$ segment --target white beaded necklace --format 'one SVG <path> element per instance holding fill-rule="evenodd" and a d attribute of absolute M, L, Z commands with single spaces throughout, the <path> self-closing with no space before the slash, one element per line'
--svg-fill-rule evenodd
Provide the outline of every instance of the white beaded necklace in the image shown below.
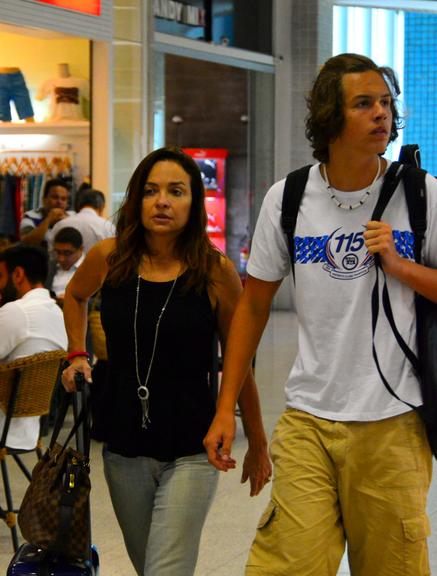
<path fill-rule="evenodd" d="M 377 156 L 378 162 L 378 168 L 375 176 L 372 182 L 364 194 L 359 201 L 354 204 L 347 204 L 339 200 L 335 194 L 331 186 L 327 175 L 326 164 L 322 164 L 322 175 L 327 185 L 327 190 L 330 195 L 330 198 L 333 200 L 337 207 L 346 210 L 353 210 L 360 207 L 367 201 L 373 190 L 375 184 L 380 175 L 381 171 L 381 160 L 379 156 Z"/>

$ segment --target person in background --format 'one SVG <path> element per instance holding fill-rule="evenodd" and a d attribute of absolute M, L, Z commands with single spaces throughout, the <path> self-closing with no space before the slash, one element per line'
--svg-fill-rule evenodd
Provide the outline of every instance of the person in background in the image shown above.
<path fill-rule="evenodd" d="M 102 191 L 91 189 L 82 189 L 77 197 L 76 205 L 77 213 L 65 219 L 60 221 L 54 226 L 53 233 L 53 238 L 63 227 L 72 227 L 78 229 L 82 236 L 85 255 L 89 251 L 92 246 L 102 239 L 113 237 L 115 234 L 115 228 L 112 222 L 104 218 L 103 214 L 105 206 L 105 197 Z"/>
<path fill-rule="evenodd" d="M 160 148 L 141 161 L 131 177 L 126 196 L 118 214 L 116 237 L 104 240 L 93 247 L 69 284 L 65 295 L 64 314 L 69 340 L 70 365 L 63 373 L 63 385 L 73 391 L 76 372 L 82 372 L 89 381 L 91 373 L 85 350 L 87 300 L 101 288 L 101 318 L 106 337 L 108 360 L 103 432 L 105 473 L 114 509 L 123 534 L 128 553 L 139 576 L 192 576 L 196 565 L 201 531 L 217 485 L 217 472 L 208 462 L 202 441 L 215 413 L 215 399 L 210 380 L 213 367 L 213 350 L 216 331 L 225 354 L 228 329 L 241 288 L 239 277 L 231 261 L 214 248 L 207 235 L 203 184 L 197 163 L 179 148 Z M 250 495 L 258 494 L 270 477 L 271 468 L 252 371 L 248 370 L 240 398 L 240 406 L 249 446 L 244 463 L 242 481 L 250 478 Z"/>
<path fill-rule="evenodd" d="M 20 236 L 22 243 L 30 245 L 39 245 L 45 248 L 49 245 L 53 236 L 52 230 L 55 224 L 66 217 L 74 214 L 74 212 L 67 209 L 69 198 L 69 189 L 64 180 L 57 178 L 48 180 L 45 185 L 43 191 L 43 203 L 41 207 L 37 209 L 25 212 L 22 220 L 20 224 Z"/>
<path fill-rule="evenodd" d="M 84 259 L 83 239 L 81 234 L 77 229 L 70 227 L 65 227 L 60 229 L 54 237 L 53 248 L 53 258 L 49 264 L 49 271 L 46 284 L 46 287 L 54 293 L 57 301 L 62 307 L 66 286 Z"/>
<path fill-rule="evenodd" d="M 44 287 L 48 269 L 47 254 L 39 247 L 17 245 L 0 252 L 0 363 L 8 362 L 18 358 L 42 352 L 68 348 L 62 311 Z M 13 418 L 10 426 L 6 443 L 10 448 L 21 449 L 33 449 L 37 444 L 40 428 L 38 417 Z M 3 428 L 5 416 L 0 409 L 0 435 Z"/>
<path fill-rule="evenodd" d="M 298 352 L 286 385 L 286 409 L 277 424 L 270 447 L 275 470 L 270 501 L 260 521 L 246 567 L 246 576 L 336 576 L 347 543 L 351 574 L 355 576 L 430 576 L 426 536 L 430 533 L 425 503 L 431 479 L 432 458 L 423 422 L 413 407 L 422 404 L 419 381 L 398 345 L 386 317 L 381 313 L 373 341 L 371 296 L 376 277 L 374 259 L 378 254 L 387 279 L 396 322 L 405 340 L 414 348 L 416 331 L 415 292 L 437 302 L 437 180 L 426 175 L 428 218 L 423 250 L 425 266 L 414 262 L 413 239 L 402 179 L 383 215 L 384 222 L 370 220 L 390 161 L 382 157 L 389 143 L 397 138 L 400 119 L 396 104 L 399 88 L 393 69 L 378 66 L 364 55 L 340 54 L 325 62 L 309 93 L 306 132 L 318 163 L 311 167 L 298 215 L 294 241 Z M 281 208 L 285 179 L 273 185 L 264 199 L 252 242 L 247 281 L 232 322 L 216 418 L 205 440 L 211 462 L 221 469 L 227 469 L 234 432 L 234 406 L 242 382 L 269 315 L 272 298 L 291 268 L 287 239 L 281 227 Z M 382 370 L 401 401 L 387 391 L 379 375 L 373 355 L 372 342 L 379 353 Z"/>

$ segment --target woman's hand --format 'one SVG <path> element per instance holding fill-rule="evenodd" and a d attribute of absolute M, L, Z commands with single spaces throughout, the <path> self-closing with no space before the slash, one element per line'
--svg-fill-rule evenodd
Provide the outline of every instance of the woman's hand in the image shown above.
<path fill-rule="evenodd" d="M 217 413 L 203 442 L 205 448 L 207 452 L 209 462 L 217 469 L 225 472 L 236 467 L 236 462 L 231 456 L 232 443 L 235 436 L 235 417 L 233 413 L 229 414 L 219 414 Z"/>
<path fill-rule="evenodd" d="M 76 390 L 76 385 L 75 378 L 77 373 L 82 373 L 86 381 L 90 383 L 92 382 L 91 373 L 91 368 L 86 357 L 85 356 L 81 357 L 74 357 L 67 368 L 63 370 L 61 378 L 62 383 L 64 387 L 67 392 L 72 392 Z"/>
<path fill-rule="evenodd" d="M 272 470 L 272 465 L 269 457 L 267 445 L 260 447 L 249 447 L 244 459 L 241 483 L 245 483 L 249 477 L 250 483 L 250 496 L 255 496 L 259 494 L 266 484 L 271 480 Z"/>

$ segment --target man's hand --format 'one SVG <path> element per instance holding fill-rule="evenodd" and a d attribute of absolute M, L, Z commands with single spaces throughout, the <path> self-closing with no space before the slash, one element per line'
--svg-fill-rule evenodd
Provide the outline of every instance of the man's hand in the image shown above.
<path fill-rule="evenodd" d="M 268 452 L 267 445 L 262 447 L 253 448 L 249 446 L 249 448 L 245 456 L 243 466 L 243 470 L 241 478 L 241 483 L 245 483 L 249 477 L 250 480 L 250 496 L 255 496 L 259 494 L 267 482 L 271 481 L 272 467 Z"/>
<path fill-rule="evenodd" d="M 399 254 L 396 249 L 393 238 L 392 228 L 388 223 L 380 221 L 369 221 L 367 224 L 367 229 L 364 233 L 365 244 L 368 250 L 372 254 L 379 254 L 384 271 L 388 274 L 396 277 L 402 264 L 403 259 Z"/>
<path fill-rule="evenodd" d="M 232 443 L 235 436 L 235 418 L 234 414 L 219 414 L 217 413 L 203 442 L 205 448 L 207 452 L 209 462 L 219 470 L 226 472 L 230 469 L 236 468 L 236 461 L 231 456 Z"/>
<path fill-rule="evenodd" d="M 49 227 L 51 227 L 59 221 L 67 217 L 67 215 L 63 209 L 59 208 L 52 208 L 49 212 L 47 216 Z"/>

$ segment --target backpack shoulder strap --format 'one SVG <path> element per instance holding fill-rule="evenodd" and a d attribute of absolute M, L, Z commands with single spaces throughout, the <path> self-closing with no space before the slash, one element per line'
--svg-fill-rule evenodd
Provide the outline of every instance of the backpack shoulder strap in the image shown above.
<path fill-rule="evenodd" d="M 419 146 L 418 144 L 406 144 L 401 147 L 398 160 L 403 164 L 410 165 L 420 168 L 421 166 L 421 158 Z"/>
<path fill-rule="evenodd" d="M 426 178 L 426 171 L 410 165 L 405 165 L 403 173 L 403 179 L 410 223 L 414 236 L 415 242 L 414 247 L 415 261 L 421 263 L 421 253 L 422 243 L 425 235 L 427 224 L 426 186 L 425 180 Z"/>
<path fill-rule="evenodd" d="M 295 275 L 295 259 L 294 236 L 299 208 L 308 178 L 309 171 L 312 165 L 307 165 L 288 174 L 285 182 L 282 202 L 281 217 L 281 225 L 287 237 L 288 247 L 290 257 L 293 279 Z"/>
<path fill-rule="evenodd" d="M 404 166 L 398 162 L 393 162 L 385 175 L 382 187 L 375 207 L 370 220 L 380 220 L 385 209 L 396 189 L 400 181 L 404 168 Z"/>

